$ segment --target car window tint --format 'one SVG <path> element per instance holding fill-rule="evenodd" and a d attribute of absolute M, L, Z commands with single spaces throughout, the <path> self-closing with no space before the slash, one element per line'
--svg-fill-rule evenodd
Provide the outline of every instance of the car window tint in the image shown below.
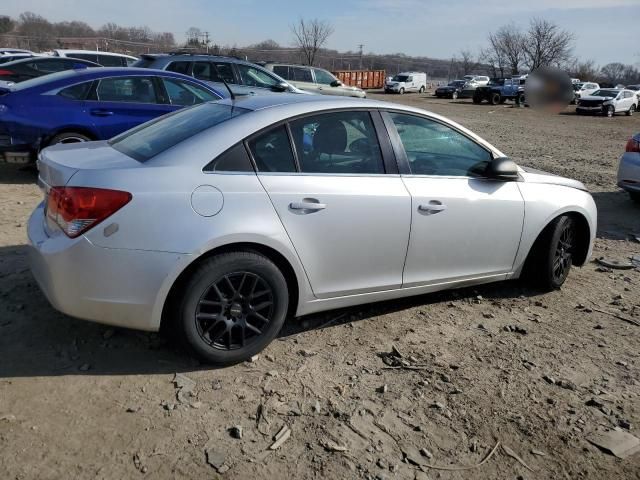
<path fill-rule="evenodd" d="M 86 96 L 93 82 L 86 82 L 68 87 L 63 89 L 58 92 L 58 95 L 65 98 L 73 100 L 83 100 Z"/>
<path fill-rule="evenodd" d="M 406 114 L 390 113 L 407 155 L 412 174 L 423 175 L 462 176 L 482 176 L 491 159 L 491 153 L 459 132 L 443 124 L 421 117 Z"/>
<path fill-rule="evenodd" d="M 254 170 L 243 141 L 235 146 L 223 153 L 204 168 L 204 171 L 215 172 L 253 172 Z"/>
<path fill-rule="evenodd" d="M 205 103 L 186 109 L 182 109 L 141 125 L 113 138 L 109 142 L 115 149 L 139 161 L 144 162 L 187 139 L 201 132 L 240 115 L 247 113 L 249 110 L 238 107 L 213 103 Z"/>
<path fill-rule="evenodd" d="M 165 70 L 183 74 L 188 74 L 189 68 L 191 62 L 185 61 L 176 61 L 168 64 L 167 69 Z M 146 67 L 139 64 L 135 66 Z"/>
<path fill-rule="evenodd" d="M 118 67 L 127 65 L 123 61 L 121 57 L 112 55 L 97 55 L 97 63 L 103 66 L 108 67 Z"/>
<path fill-rule="evenodd" d="M 382 174 L 384 170 L 381 152 L 374 126 L 369 113 L 360 111 L 340 112 L 316 115 L 293 121 L 290 125 L 302 172 L 313 173 L 365 174 Z"/>
<path fill-rule="evenodd" d="M 72 54 L 68 54 L 67 57 L 91 61 L 95 63 L 99 63 L 96 54 L 84 54 L 80 53 L 76 54 Z"/>
<path fill-rule="evenodd" d="M 324 70 L 320 69 L 314 69 L 315 77 L 317 83 L 320 84 L 330 85 L 335 79 L 330 73 Z"/>
<path fill-rule="evenodd" d="M 206 81 L 212 81 L 212 68 L 210 62 L 194 62 L 193 67 L 192 74 L 195 78 Z"/>
<path fill-rule="evenodd" d="M 305 67 L 289 67 L 290 71 L 291 80 L 293 81 L 306 82 L 313 83 L 313 80 L 310 69 Z"/>
<path fill-rule="evenodd" d="M 165 87 L 171 104 L 174 105 L 186 106 L 198 104 L 207 101 L 217 100 L 218 97 L 202 88 L 198 86 L 185 82 L 177 80 L 163 79 L 163 82 Z"/>
<path fill-rule="evenodd" d="M 293 79 L 289 77 L 289 67 L 287 66 L 274 66 L 273 68 L 273 72 L 279 76 L 286 80 L 291 80 Z"/>
<path fill-rule="evenodd" d="M 278 80 L 264 71 L 245 64 L 236 64 L 237 68 L 240 74 L 243 85 L 265 88 L 270 88 L 276 86 L 279 82 Z"/>
<path fill-rule="evenodd" d="M 33 68 L 41 72 L 52 73 L 61 71 L 71 69 L 74 63 L 60 59 L 61 60 L 54 59 L 41 61 L 35 62 L 29 65 Z"/>
<path fill-rule="evenodd" d="M 236 83 L 231 64 L 227 62 L 214 62 L 212 65 L 211 75 L 212 73 L 212 81 L 221 82 L 225 81 L 227 83 L 232 84 Z"/>
<path fill-rule="evenodd" d="M 132 77 L 128 78 L 109 78 L 100 80 L 96 93 L 98 101 L 107 101 L 137 103 L 156 103 L 156 96 L 153 83 L 150 78 L 142 77 Z"/>
<path fill-rule="evenodd" d="M 296 172 L 295 162 L 288 135 L 285 126 L 279 126 L 260 135 L 252 139 L 248 143 L 249 147 L 259 171 L 264 172 Z"/>

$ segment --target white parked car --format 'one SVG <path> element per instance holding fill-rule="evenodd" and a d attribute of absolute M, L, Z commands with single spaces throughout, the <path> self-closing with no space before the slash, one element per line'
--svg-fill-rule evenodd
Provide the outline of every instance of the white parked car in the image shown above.
<path fill-rule="evenodd" d="M 599 84 L 591 82 L 581 82 L 573 85 L 574 93 L 574 102 L 577 102 L 581 97 L 588 96 L 600 89 Z"/>
<path fill-rule="evenodd" d="M 105 67 L 126 67 L 131 65 L 139 59 L 130 55 L 101 51 L 81 50 L 61 49 L 57 49 L 52 51 L 54 56 L 76 58 L 93 62 Z"/>
<path fill-rule="evenodd" d="M 173 327 L 192 351 L 206 361 L 225 365 L 249 359 L 276 337 L 286 319 L 321 311 L 526 276 L 544 289 L 560 289 L 573 265 L 582 265 L 589 260 L 595 236 L 597 211 L 594 201 L 581 182 L 521 167 L 471 131 L 437 114 L 399 104 L 332 96 L 285 94 L 257 95 L 200 104 L 143 124 L 108 141 L 55 145 L 40 152 L 39 183 L 45 197 L 28 222 L 32 274 L 54 307 L 74 317 L 145 330 Z"/>
<path fill-rule="evenodd" d="M 640 132 L 633 137 L 629 139 L 626 145 L 625 151 L 620 159 L 617 177 L 617 182 L 618 186 L 628 192 L 632 200 L 640 203 Z"/>
<path fill-rule="evenodd" d="M 385 93 L 395 93 L 402 94 L 410 92 L 417 92 L 422 93 L 426 90 L 427 78 L 426 73 L 418 72 L 402 72 L 393 77 L 391 81 L 387 81 L 385 85 Z"/>
<path fill-rule="evenodd" d="M 603 114 L 609 117 L 613 117 L 616 113 L 624 113 L 630 117 L 638 108 L 638 100 L 635 92 L 625 89 L 599 89 L 591 95 L 582 97 L 578 100 L 576 110 L 577 114 Z"/>

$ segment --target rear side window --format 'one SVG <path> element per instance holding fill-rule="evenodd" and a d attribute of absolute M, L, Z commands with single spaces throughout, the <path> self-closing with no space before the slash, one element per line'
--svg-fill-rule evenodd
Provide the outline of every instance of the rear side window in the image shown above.
<path fill-rule="evenodd" d="M 185 61 L 177 61 L 169 63 L 169 64 L 165 70 L 183 74 L 187 75 L 189 71 L 189 67 L 191 62 Z M 135 66 L 144 66 L 139 64 Z"/>
<path fill-rule="evenodd" d="M 289 67 L 287 66 L 274 66 L 273 68 L 273 72 L 277 75 L 281 77 L 286 80 L 292 80 L 289 75 Z"/>
<path fill-rule="evenodd" d="M 235 117 L 249 112 L 249 110 L 238 107 L 213 103 L 206 103 L 201 105 L 181 110 L 142 125 L 113 138 L 109 143 L 117 150 L 139 161 L 144 162 L 187 139 L 205 130 Z"/>
<path fill-rule="evenodd" d="M 117 67 L 126 66 L 126 64 L 123 60 L 122 57 L 110 55 L 97 55 L 97 63 L 103 66 L 108 67 Z"/>
<path fill-rule="evenodd" d="M 207 101 L 211 101 L 218 100 L 218 97 L 204 89 L 200 87 L 187 82 L 176 80 L 162 79 L 167 92 L 171 105 L 187 106 L 194 105 Z"/>
<path fill-rule="evenodd" d="M 247 151 L 243 142 L 242 142 L 223 153 L 204 168 L 204 171 L 213 172 L 252 172 L 254 171 Z"/>
<path fill-rule="evenodd" d="M 395 125 L 407 156 L 412 174 L 421 175 L 460 176 L 482 176 L 491 160 L 490 152 L 459 132 L 445 125 L 429 119 L 408 114 L 390 113 L 390 117 Z"/>
<path fill-rule="evenodd" d="M 93 82 L 85 82 L 65 88 L 59 91 L 58 95 L 65 98 L 73 100 L 81 100 L 85 99 L 90 89 Z"/>
<path fill-rule="evenodd" d="M 141 77 L 109 78 L 100 80 L 96 91 L 97 101 L 103 101 L 138 103 L 157 103 L 157 99 L 154 85 L 151 78 Z"/>
<path fill-rule="evenodd" d="M 311 70 L 309 68 L 301 67 L 289 67 L 290 76 L 292 81 L 296 81 L 313 83 L 313 79 L 311 74 Z"/>
<path fill-rule="evenodd" d="M 307 117 L 291 122 L 290 126 L 302 172 L 313 173 L 359 174 L 384 174 L 384 169 L 382 157 L 375 129 L 369 113 L 362 111 L 352 111 L 321 114 Z"/>
<path fill-rule="evenodd" d="M 283 125 L 272 129 L 254 138 L 248 142 L 249 148 L 259 171 L 264 172 L 296 172 L 295 162 L 286 127 Z"/>
<path fill-rule="evenodd" d="M 73 68 L 74 62 L 63 59 L 50 59 L 52 60 L 47 60 L 35 62 L 29 64 L 30 67 L 41 72 L 52 73 L 58 72 L 69 69 Z"/>
<path fill-rule="evenodd" d="M 96 54 L 84 54 L 80 53 L 76 54 L 72 54 L 68 54 L 67 56 L 71 58 L 75 58 L 85 60 L 91 61 L 95 63 L 100 63 L 98 59 Z"/>

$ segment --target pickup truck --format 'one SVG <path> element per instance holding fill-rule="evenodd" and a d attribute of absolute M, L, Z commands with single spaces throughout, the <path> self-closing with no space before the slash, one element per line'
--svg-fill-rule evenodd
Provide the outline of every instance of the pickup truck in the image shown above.
<path fill-rule="evenodd" d="M 524 91 L 525 77 L 515 77 L 513 78 L 492 78 L 487 85 L 476 88 L 473 97 L 473 104 L 479 104 L 485 100 L 494 105 L 510 100 L 514 101 L 519 104 L 524 103 Z"/>

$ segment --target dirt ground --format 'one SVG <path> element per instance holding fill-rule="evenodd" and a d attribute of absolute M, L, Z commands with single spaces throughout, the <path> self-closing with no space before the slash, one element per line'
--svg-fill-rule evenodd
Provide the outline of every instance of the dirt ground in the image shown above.
<path fill-rule="evenodd" d="M 602 452 L 586 440 L 595 432 L 617 427 L 637 435 L 640 424 L 640 328 L 602 311 L 640 321 L 640 270 L 606 270 L 591 262 L 573 271 L 562 290 L 544 295 L 516 282 L 452 291 L 316 315 L 288 323 L 282 336 L 254 361 L 221 370 L 203 367 L 158 335 L 117 329 L 72 319 L 51 309 L 28 271 L 25 225 L 30 212 L 41 199 L 33 174 L 5 166 L 0 168 L 0 471 L 5 479 L 114 478 L 193 478 L 550 479 L 640 479 L 640 453 L 622 460 Z M 640 208 L 615 186 L 616 163 L 628 136 L 640 130 L 640 117 L 590 118 L 566 114 L 555 115 L 509 106 L 472 105 L 469 100 L 452 101 L 417 95 L 390 98 L 446 115 L 477 132 L 521 164 L 577 178 L 591 189 L 599 210 L 599 229 L 593 256 L 624 260 L 640 252 L 640 246 L 628 234 L 640 235 Z M 291 434 L 275 452 L 268 449 L 275 434 L 286 424 Z M 500 445 L 484 464 L 464 471 L 446 469 L 479 464 L 500 441 Z M 175 373 L 187 375 L 179 378 L 180 390 L 173 383 Z"/>

